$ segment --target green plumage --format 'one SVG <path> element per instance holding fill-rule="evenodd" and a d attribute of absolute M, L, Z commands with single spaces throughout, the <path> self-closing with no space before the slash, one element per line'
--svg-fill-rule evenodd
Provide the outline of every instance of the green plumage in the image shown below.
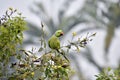
<path fill-rule="evenodd" d="M 54 34 L 49 40 L 48 43 L 50 48 L 53 49 L 60 49 L 60 42 L 58 38 L 58 36 L 57 38 Z"/>
<path fill-rule="evenodd" d="M 54 33 L 56 34 L 53 34 L 51 38 L 48 40 L 48 44 L 51 49 L 56 49 L 56 50 L 60 49 L 60 42 L 59 37 L 63 35 L 63 31 L 62 30 L 58 30 Z"/>
<path fill-rule="evenodd" d="M 63 35 L 63 31 L 62 30 L 58 30 L 54 33 L 56 34 L 51 35 L 53 36 L 49 38 L 51 39 L 48 40 L 48 44 L 51 49 L 54 49 L 59 53 L 64 56 L 65 59 L 69 62 L 69 61 L 65 55 L 64 53 L 59 51 L 60 47 L 60 42 L 59 37 Z"/>

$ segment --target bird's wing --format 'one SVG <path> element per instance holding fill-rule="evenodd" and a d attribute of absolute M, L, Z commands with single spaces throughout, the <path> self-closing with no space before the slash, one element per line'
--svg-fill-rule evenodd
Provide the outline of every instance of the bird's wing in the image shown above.
<path fill-rule="evenodd" d="M 57 39 L 57 37 L 53 35 L 48 41 L 48 44 L 51 49 L 59 49 L 60 47 L 60 42 L 58 37 Z"/>
<path fill-rule="evenodd" d="M 54 45 L 56 46 L 56 49 L 60 49 L 60 41 L 57 37 L 56 40 L 56 41 Z"/>

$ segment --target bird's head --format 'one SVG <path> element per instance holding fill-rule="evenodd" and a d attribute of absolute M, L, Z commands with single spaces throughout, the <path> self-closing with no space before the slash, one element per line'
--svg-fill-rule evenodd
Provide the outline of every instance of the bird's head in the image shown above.
<path fill-rule="evenodd" d="M 58 37 L 62 36 L 64 34 L 62 30 L 58 30 L 55 32 L 55 36 Z"/>

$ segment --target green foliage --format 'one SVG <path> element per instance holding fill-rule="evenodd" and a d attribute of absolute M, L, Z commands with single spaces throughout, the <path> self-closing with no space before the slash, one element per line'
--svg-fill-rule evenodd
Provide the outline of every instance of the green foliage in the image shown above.
<path fill-rule="evenodd" d="M 22 33 L 26 28 L 26 24 L 23 17 L 21 17 L 21 14 L 17 14 L 19 15 L 15 17 L 13 17 L 13 13 L 16 13 L 16 10 L 14 10 L 10 8 L 10 9 L 6 11 L 6 13 L 3 17 L 2 19 L 1 17 L 0 23 L 1 21 L 0 28 L 0 54 L 1 56 L 9 54 L 10 55 L 14 54 L 16 51 L 15 52 L 16 48 L 15 50 L 17 44 L 21 44 L 23 39 L 23 35 Z M 3 59 L 1 58 L 0 58 L 1 61 Z"/>
<path fill-rule="evenodd" d="M 43 75 L 40 75 L 40 79 L 45 80 L 43 79 L 47 80 L 45 79 L 49 80 L 47 79 L 51 80 L 55 80 L 57 79 L 60 80 L 64 80 L 62 79 L 67 80 L 69 80 L 70 75 L 72 74 L 72 69 L 71 71 L 70 64 L 59 54 L 55 55 L 54 53 L 48 53 L 42 56 L 42 63 L 40 64 L 44 64 L 39 67 L 41 67 L 40 70 L 42 73 L 41 74 Z"/>
<path fill-rule="evenodd" d="M 64 46 L 61 46 L 60 50 L 61 52 L 61 54 L 55 50 L 50 50 L 50 52 L 47 48 L 47 43 L 45 37 L 44 25 L 42 23 L 41 26 L 41 31 L 40 31 L 42 34 L 40 40 L 40 47 L 36 52 L 34 48 L 33 47 L 31 51 L 27 51 L 23 49 L 21 49 L 17 47 L 19 44 L 21 45 L 23 38 L 23 32 L 26 28 L 26 24 L 24 20 L 24 17 L 21 16 L 21 13 L 16 14 L 18 15 L 12 15 L 16 13 L 16 10 L 13 10 L 12 8 L 8 8 L 10 9 L 6 11 L 5 15 L 1 18 L 0 19 L 0 65 L 0 79 L 16 80 L 55 80 L 69 80 L 71 75 L 75 72 L 70 68 L 70 62 L 62 55 L 64 55 L 68 54 L 70 49 L 72 49 L 71 46 L 75 46 L 76 47 L 75 51 L 79 51 L 80 46 L 81 47 L 85 47 L 89 41 L 93 40 L 89 38 L 94 37 L 96 33 L 90 35 L 86 34 L 88 35 L 84 38 L 78 38 L 78 40 L 77 41 L 73 41 L 73 38 L 77 35 L 74 31 L 72 38 L 73 37 L 71 41 L 67 41 L 69 42 L 68 45 Z M 15 62 L 11 62 L 10 59 L 11 58 L 15 58 Z M 66 51 L 62 48 L 67 48 L 67 51 Z M 36 55 L 40 55 L 40 57 L 38 56 Z"/>
<path fill-rule="evenodd" d="M 6 74 L 6 73 L 4 74 L 4 72 L 1 72 L 2 71 L 1 69 L 5 68 L 5 70 L 7 70 L 7 66 L 11 56 L 12 56 L 16 54 L 17 48 L 16 48 L 18 44 L 21 44 L 23 39 L 23 32 L 26 28 L 26 22 L 24 21 L 24 17 L 21 17 L 21 13 L 17 13 L 17 12 L 16 8 L 15 10 L 11 8 L 10 8 L 5 12 L 5 16 L 4 14 L 0 19 L 0 65 L 1 63 L 0 68 L 0 75 L 7 75 Z"/>
<path fill-rule="evenodd" d="M 96 76 L 96 80 L 120 80 L 120 68 L 116 69 L 117 70 L 113 70 L 110 68 L 106 69 L 104 71 L 97 75 L 94 76 Z"/>
<path fill-rule="evenodd" d="M 40 47 L 37 52 L 35 52 L 34 51 L 34 47 L 31 51 L 21 50 L 21 52 L 22 52 L 19 57 L 19 64 L 16 64 L 12 67 L 14 67 L 15 71 L 10 78 L 14 79 L 11 77 L 17 77 L 15 78 L 19 80 L 22 79 L 32 80 L 30 79 L 39 80 L 69 80 L 70 77 L 73 73 L 72 69 L 70 68 L 70 64 L 62 55 L 57 53 L 56 51 L 52 50 L 50 51 L 46 50 L 46 43 L 47 45 L 45 38 L 44 39 L 45 34 L 44 33 L 43 24 L 41 24 L 42 28 L 41 31 L 43 34 L 40 40 Z M 36 56 L 37 53 L 40 55 L 43 55 L 40 57 Z M 14 66 L 19 66 L 19 68 L 17 67 Z M 24 58 L 23 56 L 24 54 Z M 42 53 L 44 54 L 41 54 Z"/>

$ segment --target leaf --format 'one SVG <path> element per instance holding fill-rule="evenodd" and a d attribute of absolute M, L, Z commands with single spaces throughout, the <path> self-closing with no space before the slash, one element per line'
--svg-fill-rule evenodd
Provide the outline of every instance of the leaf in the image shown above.
<path fill-rule="evenodd" d="M 39 52 L 43 51 L 44 48 L 40 47 L 38 51 Z"/>

